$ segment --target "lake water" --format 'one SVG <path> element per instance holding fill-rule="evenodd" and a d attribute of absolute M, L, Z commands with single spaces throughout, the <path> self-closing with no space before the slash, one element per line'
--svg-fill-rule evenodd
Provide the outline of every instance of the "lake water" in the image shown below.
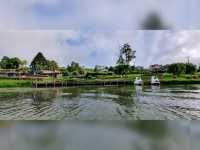
<path fill-rule="evenodd" d="M 0 122 L 0 149 L 5 150 L 199 150 L 200 130 L 200 122 L 194 123 L 191 129 L 191 123 L 188 121 L 72 121 L 68 120 L 66 121 L 11 121 L 7 122 L 3 121 Z"/>
<path fill-rule="evenodd" d="M 62 89 L 0 89 L 0 120 L 23 120 L 66 120 L 70 119 L 87 120 L 142 120 L 185 119 L 192 120 L 200 118 L 200 85 L 175 85 L 165 86 L 161 85 L 160 87 L 153 86 L 137 87 L 132 86 L 112 87 L 113 86 L 105 87 L 98 87 L 94 86 L 90 87 L 73 87 Z"/>

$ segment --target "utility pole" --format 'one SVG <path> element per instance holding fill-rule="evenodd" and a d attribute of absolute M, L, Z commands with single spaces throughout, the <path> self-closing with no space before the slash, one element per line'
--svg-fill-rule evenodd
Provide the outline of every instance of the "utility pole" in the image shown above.
<path fill-rule="evenodd" d="M 187 56 L 186 58 L 187 60 L 186 61 L 185 74 L 187 73 L 187 64 L 191 63 L 190 62 L 190 56 Z"/>
<path fill-rule="evenodd" d="M 190 56 L 188 56 L 187 58 L 187 62 L 189 65 L 190 61 Z"/>

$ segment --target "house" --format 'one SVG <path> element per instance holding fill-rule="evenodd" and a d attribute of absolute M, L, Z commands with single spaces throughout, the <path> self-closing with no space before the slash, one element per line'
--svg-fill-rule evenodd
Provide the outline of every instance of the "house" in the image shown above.
<path fill-rule="evenodd" d="M 150 66 L 150 71 L 155 72 L 162 72 L 162 65 L 156 64 Z"/>
<path fill-rule="evenodd" d="M 40 70 L 38 73 L 39 76 L 48 77 L 57 77 L 55 78 L 62 76 L 62 73 L 61 72 L 57 70 L 53 71 L 49 70 Z"/>
<path fill-rule="evenodd" d="M 26 72 L 19 71 L 15 69 L 0 69 L 0 77 L 8 77 L 13 78 L 17 77 L 26 76 L 29 74 Z"/>

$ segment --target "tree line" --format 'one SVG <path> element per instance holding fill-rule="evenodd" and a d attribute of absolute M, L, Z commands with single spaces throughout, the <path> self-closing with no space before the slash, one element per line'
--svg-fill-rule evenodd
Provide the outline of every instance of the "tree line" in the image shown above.
<path fill-rule="evenodd" d="M 172 64 L 166 65 L 167 70 L 165 71 L 168 73 L 173 73 L 171 74 L 176 75 L 178 76 L 182 74 L 193 74 L 198 71 L 200 71 L 195 64 L 189 63 L 174 63 Z"/>
<path fill-rule="evenodd" d="M 31 72 L 32 74 L 36 74 L 41 70 L 52 70 L 50 71 L 60 70 L 64 76 L 68 76 L 71 75 L 75 76 L 82 75 L 86 75 L 87 73 L 100 74 L 116 74 L 124 76 L 127 76 L 127 74 L 139 73 L 144 72 L 150 72 L 150 70 L 144 69 L 139 69 L 139 70 L 135 67 L 136 51 L 132 49 L 130 45 L 127 42 L 120 47 L 119 51 L 119 55 L 115 66 L 111 66 L 109 67 L 105 66 L 103 70 L 98 68 L 101 68 L 97 66 L 93 69 L 83 67 L 77 62 L 73 62 L 65 67 L 59 67 L 57 62 L 56 61 L 47 59 L 44 55 L 40 52 L 35 56 L 31 62 L 29 67 L 27 67 L 27 62 L 26 60 L 22 60 L 16 57 L 10 58 L 6 56 L 3 57 L 0 62 L 0 68 L 3 69 L 15 69 L 27 71 Z M 191 63 L 172 63 L 174 64 L 170 64 L 162 66 L 162 69 L 163 67 L 162 73 L 171 73 L 175 75 L 186 74 L 193 74 L 197 71 L 200 71 L 200 69 L 197 69 L 197 66 Z"/>

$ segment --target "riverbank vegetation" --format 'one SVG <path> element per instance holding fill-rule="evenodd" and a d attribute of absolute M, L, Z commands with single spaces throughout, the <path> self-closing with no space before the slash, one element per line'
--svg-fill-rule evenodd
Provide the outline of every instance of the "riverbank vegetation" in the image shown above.
<path fill-rule="evenodd" d="M 20 80 L 6 79 L 0 79 L 0 88 L 10 88 L 25 87 L 32 87 L 32 81 L 28 80 Z"/>

